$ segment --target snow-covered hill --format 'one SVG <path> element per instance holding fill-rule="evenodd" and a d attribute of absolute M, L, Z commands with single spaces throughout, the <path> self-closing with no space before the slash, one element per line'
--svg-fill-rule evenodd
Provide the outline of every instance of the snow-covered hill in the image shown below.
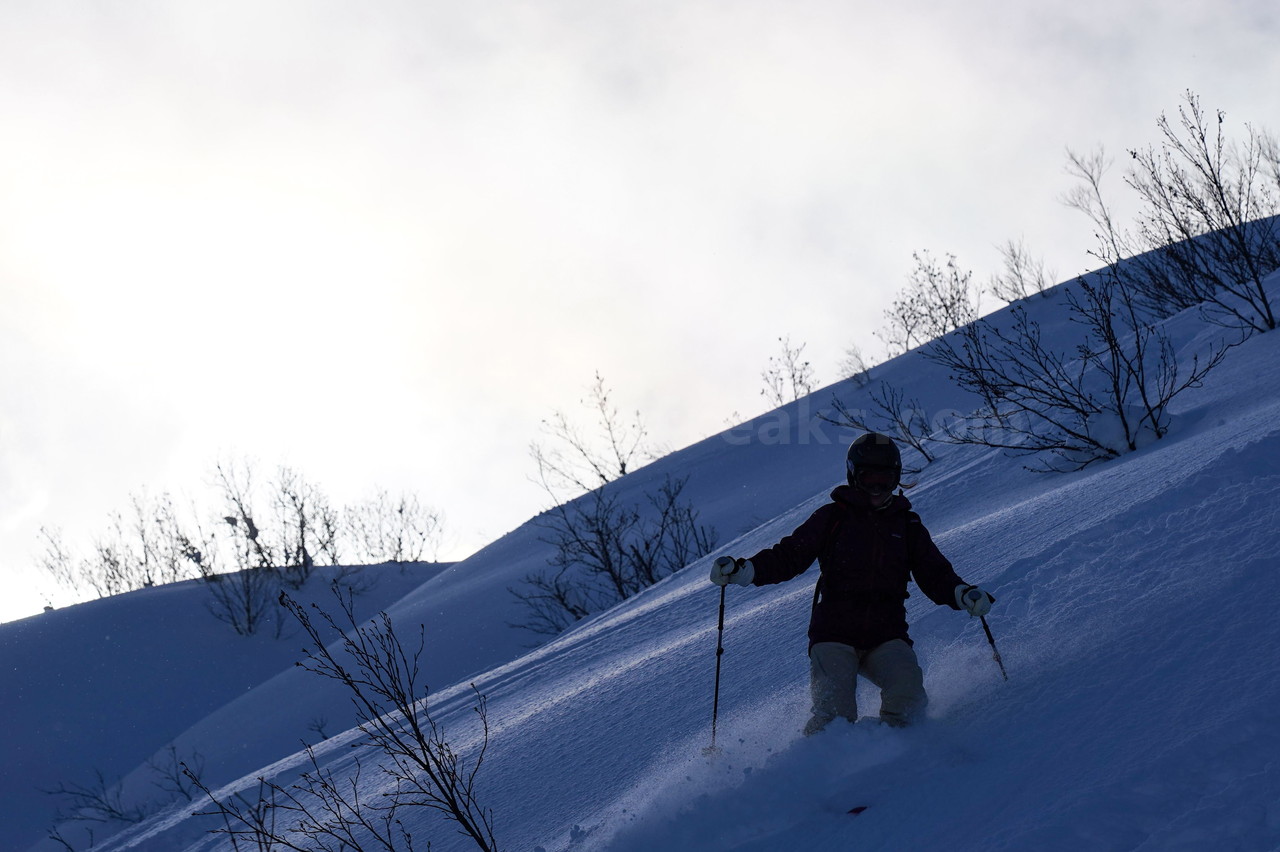
<path fill-rule="evenodd" d="M 1003 682 L 978 623 L 914 594 L 907 609 L 931 698 L 929 721 L 911 730 L 837 726 L 810 740 L 799 737 L 807 695 L 806 625 L 815 571 L 781 587 L 729 589 L 720 720 L 721 756 L 707 758 L 718 598 L 704 560 L 531 652 L 506 588 L 544 564 L 551 550 L 532 521 L 465 561 L 382 601 L 398 625 L 426 624 L 434 712 L 464 752 L 478 742 L 469 683 L 488 695 L 492 742 L 479 784 L 503 850 L 1031 849 L 1280 849 L 1280 687 L 1274 677 L 1280 628 L 1271 611 L 1280 589 L 1280 334 L 1266 334 L 1237 347 L 1203 387 L 1178 399 L 1171 436 L 1139 452 L 1071 474 L 1035 475 L 994 450 L 947 446 L 921 476 L 911 499 L 960 575 L 993 591 L 999 600 L 989 619 L 1010 675 Z M 110 776 L 127 772 L 126 796 L 145 795 L 154 778 L 144 761 L 173 744 L 180 754 L 202 754 L 206 781 L 249 790 L 263 771 L 289 776 L 317 718 L 340 730 L 354 721 L 345 695 L 335 686 L 288 665 L 298 654 L 256 649 L 254 670 L 230 674 L 222 644 L 202 652 L 194 622 L 150 622 L 196 589 L 152 590 L 0 626 L 0 663 L 16 676 L 2 698 L 7 774 L 2 815 L 8 849 L 58 849 L 36 840 L 49 815 L 28 785 L 47 782 L 39 755 L 57 755 L 60 774 L 75 750 L 59 744 L 56 716 L 65 705 L 99 709 L 98 728 L 79 737 L 99 758 L 56 780 L 79 782 L 96 766 Z M 748 555 L 792 530 L 841 482 L 848 434 L 814 418 L 834 392 L 855 409 L 868 391 L 845 383 L 664 458 L 619 483 L 635 498 L 669 474 L 689 476 L 688 493 L 720 535 L 719 553 Z M 96 850 L 227 850 L 184 803 L 118 834 L 98 828 Z M 936 411 L 966 405 L 939 369 L 912 352 L 876 371 Z M 118 687 L 86 692 L 83 653 L 110 633 Z M 469 842 L 426 812 L 413 815 L 412 827 L 437 850 L 466 849 Z M 1060 293 L 1030 303 L 1048 338 L 1070 333 Z M 317 747 L 321 760 L 340 773 L 352 766 L 348 739 L 338 735 Z M 1168 323 L 1179 345 L 1210 333 L 1192 312 Z M 383 781 L 367 771 L 359 782 L 372 795 Z M 187 679 L 168 689 L 151 674 Z"/>
<path fill-rule="evenodd" d="M 60 800 L 42 790 L 95 783 L 95 771 L 112 781 L 137 768 L 140 762 L 164 751 L 174 738 L 215 710 L 249 692 L 299 658 L 296 626 L 276 640 L 270 631 L 251 637 L 238 636 L 208 612 L 208 595 L 199 582 L 188 581 L 85 603 L 0 626 L 0 668 L 4 673 L 4 687 L 0 692 L 0 750 L 6 770 L 0 777 L 2 849 L 22 849 L 45 834 Z M 367 616 L 395 601 L 441 571 L 441 565 L 371 566 L 363 579 L 377 579 L 358 601 L 359 611 Z M 300 594 L 304 600 L 324 600 L 322 579 Z M 160 793 L 151 788 L 148 799 Z"/>

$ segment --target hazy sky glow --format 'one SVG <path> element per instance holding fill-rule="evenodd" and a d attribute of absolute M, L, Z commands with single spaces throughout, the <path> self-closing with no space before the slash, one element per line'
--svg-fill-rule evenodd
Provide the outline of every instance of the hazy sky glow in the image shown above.
<path fill-rule="evenodd" d="M 1155 141 L 1154 120 L 1190 88 L 1234 122 L 1280 129 L 1280 28 L 1273 2 L 868 3 L 783 0 L 701 2 L 61 2 L 0 3 L 0 581 L 0 619 L 37 610 L 45 598 L 28 592 L 38 525 L 61 525 L 72 539 L 92 534 L 139 489 L 203 492 L 202 476 L 219 453 L 293 464 L 344 502 L 380 486 L 412 489 L 445 511 L 455 540 L 447 557 L 463 556 L 542 508 L 527 450 L 541 416 L 572 405 L 599 369 L 625 406 L 642 408 L 657 440 L 677 447 L 760 410 L 760 373 L 781 334 L 804 342 L 824 384 L 849 343 L 878 355 L 874 332 L 918 249 L 954 254 L 982 280 L 997 267 L 996 245 L 1019 235 L 1064 278 L 1087 267 L 1087 223 L 1062 207 L 1064 148 L 1104 144 L 1113 155 Z"/>

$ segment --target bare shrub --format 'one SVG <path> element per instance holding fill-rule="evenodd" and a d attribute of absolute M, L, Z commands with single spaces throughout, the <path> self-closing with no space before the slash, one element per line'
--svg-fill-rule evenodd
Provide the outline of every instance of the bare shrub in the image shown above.
<path fill-rule="evenodd" d="M 208 585 L 208 607 L 211 614 L 241 635 L 254 635 L 266 624 L 272 624 L 278 637 L 283 626 L 278 616 L 276 603 L 282 582 L 278 569 L 280 554 L 259 525 L 254 495 L 254 471 L 248 463 L 218 462 L 215 467 L 215 481 L 223 503 L 223 521 L 226 526 L 227 545 L 231 552 L 232 570 L 212 576 Z"/>
<path fill-rule="evenodd" d="M 256 568 L 271 570 L 278 564 L 278 558 L 270 542 L 258 524 L 258 515 L 254 503 L 254 472 L 252 466 L 246 462 L 237 463 L 220 461 L 215 466 L 215 483 L 223 503 L 222 519 L 228 528 L 233 564 L 237 569 Z"/>
<path fill-rule="evenodd" d="M 101 770 L 94 770 L 92 780 L 84 784 L 77 783 L 61 784 L 42 792 L 63 799 L 54 819 L 60 823 L 74 822 L 108 824 L 135 824 L 142 821 L 156 809 L 149 803 L 126 803 L 118 783 L 108 784 Z"/>
<path fill-rule="evenodd" d="M 989 292 L 996 298 L 1007 303 L 1014 303 L 1045 292 L 1053 283 L 1053 275 L 1046 270 L 1043 259 L 1033 257 L 1022 240 L 1011 240 L 1001 246 L 1002 270 L 990 278 L 988 286 Z"/>
<path fill-rule="evenodd" d="M 917 453 L 919 463 L 913 465 L 909 459 L 904 459 L 904 472 L 915 473 L 934 460 L 936 454 L 930 445 L 933 441 L 933 430 L 924 408 L 917 398 L 906 398 L 906 393 L 887 382 L 880 382 L 870 395 L 871 409 L 852 409 L 838 397 L 832 397 L 832 414 L 820 413 L 819 417 L 829 423 L 860 432 L 873 432 L 890 435 Z"/>
<path fill-rule="evenodd" d="M 416 495 L 403 493 L 393 497 L 385 489 L 379 489 L 373 498 L 347 508 L 345 518 L 346 528 L 358 552 L 369 562 L 416 562 L 425 559 L 436 560 L 441 542 L 443 523 L 440 513 L 424 505 Z"/>
<path fill-rule="evenodd" d="M 864 357 L 860 348 L 855 344 L 851 344 L 846 349 L 837 369 L 840 376 L 852 382 L 855 387 L 864 387 L 871 381 L 871 368 Z"/>
<path fill-rule="evenodd" d="M 377 561 L 416 561 L 438 547 L 442 532 L 441 516 L 407 493 L 394 498 L 380 490 L 374 499 L 341 511 L 333 506 L 319 487 L 292 468 L 281 466 L 271 481 L 260 485 L 253 463 L 243 460 L 216 462 L 211 483 L 217 497 L 214 531 L 207 531 L 195 509 L 180 514 L 169 494 L 130 497 L 131 514 L 111 513 L 107 530 L 94 539 L 90 556 L 79 556 L 65 543 L 60 529 L 41 528 L 39 535 L 43 550 L 37 564 L 63 586 L 81 594 L 93 593 L 103 597 L 178 580 L 200 578 L 208 581 L 209 610 L 219 619 L 246 636 L 257 632 L 270 623 L 278 632 L 283 625 L 275 610 L 280 587 L 301 588 L 320 566 L 338 566 L 344 548 L 352 544 Z M 342 582 L 353 589 L 364 588 L 357 566 L 347 566 L 339 572 Z"/>
<path fill-rule="evenodd" d="M 337 565 L 339 558 L 340 517 L 319 488 L 289 467 L 278 467 L 275 479 L 267 484 L 267 509 L 260 509 L 262 497 L 255 485 L 256 473 L 248 461 L 219 463 L 215 466 L 215 481 L 223 503 L 223 519 L 228 528 L 235 565 L 241 569 L 266 569 L 275 573 L 284 584 L 296 589 L 305 584 L 318 565 Z"/>
<path fill-rule="evenodd" d="M 196 812 L 196 816 L 218 816 L 223 826 L 209 832 L 228 837 L 235 852 L 243 848 L 268 852 L 272 850 L 290 850 L 294 852 L 363 852 L 368 849 L 389 852 L 414 852 L 414 838 L 397 816 L 397 808 L 378 801 L 370 802 L 360 794 L 364 766 L 358 757 L 353 760 L 353 770 L 345 780 L 329 769 L 321 767 L 312 747 L 305 746 L 309 766 L 294 783 L 286 785 L 260 777 L 255 794 L 237 793 L 219 798 L 201 781 L 195 771 L 190 773 L 191 784 L 211 802 L 210 809 Z"/>
<path fill-rule="evenodd" d="M 1068 171 L 1082 182 L 1066 199 L 1068 204 L 1086 213 L 1099 229 L 1099 249 L 1094 253 L 1108 266 L 1131 255 L 1129 274 L 1135 287 L 1135 298 L 1145 307 L 1167 315 L 1191 307 L 1200 307 L 1212 322 L 1250 334 L 1274 329 L 1278 319 L 1263 282 L 1280 264 L 1280 176 L 1273 137 L 1249 125 L 1242 143 L 1226 139 L 1224 112 L 1207 115 L 1194 92 L 1186 92 L 1175 123 L 1165 114 L 1156 122 L 1162 137 L 1159 145 L 1129 151 L 1131 165 L 1124 182 L 1137 193 L 1141 207 L 1133 234 L 1115 225 L 1099 186 L 1107 165 L 1101 150 L 1086 156 L 1068 151 Z"/>
<path fill-rule="evenodd" d="M 91 556 L 76 556 L 64 541 L 60 529 L 41 528 L 39 534 L 44 551 L 38 559 L 38 565 L 64 587 L 77 592 L 89 592 L 105 597 L 155 585 L 208 576 L 212 569 L 205 561 L 201 546 L 207 544 L 198 523 L 180 520 L 171 496 L 166 493 L 154 498 L 132 494 L 130 500 L 131 514 L 114 512 L 109 515 L 107 529 L 93 540 Z"/>
<path fill-rule="evenodd" d="M 480 728 L 480 745 L 469 763 L 453 748 L 443 729 L 431 715 L 427 687 L 420 677 L 420 660 L 425 647 L 425 628 L 420 625 L 416 650 L 407 650 L 396 634 L 390 617 L 383 611 L 372 623 L 358 624 L 354 616 L 353 598 L 334 586 L 334 594 L 342 614 L 341 621 L 315 606 L 311 606 L 351 663 L 345 663 L 330 651 L 318 628 L 302 605 L 282 594 L 281 604 L 298 620 L 311 642 L 306 659 L 298 665 L 310 672 L 346 685 L 358 717 L 361 732 L 386 761 L 380 769 L 396 786 L 390 797 L 390 805 L 425 807 L 441 812 L 485 852 L 496 849 L 492 811 L 480 806 L 475 785 L 490 741 L 486 698 L 477 691 L 475 711 Z"/>
<path fill-rule="evenodd" d="M 960 270 L 953 255 L 948 256 L 945 266 L 940 266 L 926 251 L 913 254 L 915 264 L 907 285 L 886 313 L 887 327 L 877 333 L 886 344 L 891 356 L 899 355 L 973 321 L 978 315 L 977 301 L 970 283 L 972 272 Z"/>
<path fill-rule="evenodd" d="M 96 566 L 89 560 L 78 560 L 71 553 L 63 538 L 62 532 L 59 528 L 40 527 L 38 535 L 43 551 L 37 558 L 37 565 L 47 573 L 58 583 L 69 589 L 80 592 L 90 590 L 98 593 L 100 597 L 110 593 L 99 590 Z"/>
<path fill-rule="evenodd" d="M 1161 259 L 1171 273 L 1166 280 L 1183 283 L 1193 292 L 1202 293 L 1211 317 L 1251 333 L 1276 329 L 1277 317 L 1262 281 L 1280 265 L 1280 225 L 1273 218 L 1280 213 L 1280 195 L 1274 182 L 1267 179 L 1268 156 L 1275 144 L 1265 133 L 1249 126 L 1243 143 L 1229 142 L 1224 136 L 1225 113 L 1220 110 L 1210 120 L 1194 93 L 1187 91 L 1175 125 L 1163 114 L 1157 123 L 1163 137 L 1159 147 L 1129 151 L 1134 163 L 1127 180 L 1145 203 L 1138 222 L 1138 237 L 1146 249 L 1161 249 Z"/>
<path fill-rule="evenodd" d="M 507 589 L 525 608 L 526 620 L 514 626 L 552 636 L 589 614 L 611 607 L 710 551 L 715 543 L 715 531 L 698 523 L 697 509 L 681 496 L 688 480 L 667 477 L 661 486 L 634 504 L 624 503 L 611 482 L 631 471 L 635 460 L 647 457 L 646 434 L 638 412 L 629 420 L 622 418 L 599 374 L 584 405 L 589 411 L 590 426 L 584 429 L 560 411 L 547 424 L 552 442 L 532 444 L 531 453 L 537 467 L 537 480 L 555 504 L 536 520 L 546 532 L 543 540 L 556 548 L 547 570 L 528 574 L 519 585 Z"/>
<path fill-rule="evenodd" d="M 711 551 L 717 542 L 714 530 L 698 522 L 698 513 L 691 503 L 680 498 L 688 479 L 667 478 L 658 490 L 645 496 L 646 503 L 631 505 L 623 503 L 613 487 L 604 486 L 574 502 L 558 505 L 539 519 L 547 533 L 543 540 L 556 547 L 549 571 L 531 573 L 523 579 L 523 585 L 508 590 L 526 607 L 526 621 L 513 625 L 539 634 L 556 635 L 582 618 L 620 603 Z"/>
<path fill-rule="evenodd" d="M 530 452 L 536 463 L 539 483 L 548 494 L 559 501 L 587 492 L 629 472 L 652 456 L 647 443 L 648 432 L 638 411 L 624 418 L 612 399 L 612 392 L 597 372 L 586 396 L 579 404 L 588 411 L 589 429 L 585 431 L 563 411 L 557 410 L 543 424 L 545 439 L 531 443 Z"/>
<path fill-rule="evenodd" d="M 238 634 L 244 636 L 256 635 L 264 626 L 271 626 L 279 638 L 283 626 L 276 603 L 281 586 L 278 576 L 268 567 L 253 567 L 212 576 L 208 582 L 206 607 L 215 619 L 229 626 Z"/>
<path fill-rule="evenodd" d="M 328 731 L 329 722 L 326 717 L 321 716 L 313 718 L 308 724 L 306 729 L 318 735 L 321 741 L 329 739 L 331 735 Z"/>
<path fill-rule="evenodd" d="M 70 852 L 77 852 L 72 840 L 62 830 L 73 824 L 84 832 L 85 849 L 93 849 L 95 844 L 93 825 L 130 825 L 140 823 L 159 810 L 168 802 L 178 800 L 193 801 L 195 789 L 183 772 L 188 761 L 199 770 L 203 768 L 204 758 L 195 751 L 185 761 L 179 758 L 177 748 L 171 744 L 161 757 L 150 760 L 147 765 L 154 775 L 151 783 L 165 794 L 160 801 L 146 800 L 127 803 L 124 792 L 119 782 L 108 785 L 101 770 L 93 770 L 94 780 L 87 784 L 62 784 L 43 792 L 62 799 L 54 818 L 58 825 L 50 830 L 48 837 Z"/>
<path fill-rule="evenodd" d="M 359 756 L 353 762 L 354 771 L 345 778 L 321 765 L 312 746 L 305 747 L 309 767 L 291 785 L 259 777 L 257 794 L 216 797 L 191 769 L 185 774 L 213 805 L 201 814 L 221 817 L 223 825 L 211 832 L 229 837 L 237 851 L 242 840 L 249 848 L 294 850 L 301 852 L 356 852 L 378 849 L 388 852 L 410 852 L 419 847 L 399 816 L 403 808 L 426 808 L 440 813 L 485 852 L 497 852 L 493 812 L 480 803 L 476 782 L 490 743 L 486 698 L 475 689 L 479 744 L 468 758 L 457 750 L 431 712 L 427 685 L 421 681 L 420 664 L 425 645 L 425 630 L 420 627 L 417 648 L 405 648 L 386 612 L 367 624 L 356 623 L 351 594 L 334 587 L 341 615 L 337 618 L 314 605 L 307 609 L 281 592 L 281 604 L 299 623 L 310 641 L 301 668 L 344 685 L 355 707 L 364 750 L 375 753 L 379 772 L 390 788 L 372 801 L 360 795 L 362 766 Z"/>
<path fill-rule="evenodd" d="M 204 757 L 197 751 L 184 758 L 180 757 L 176 746 L 170 744 L 164 752 L 164 756 L 150 760 L 147 764 L 154 774 L 153 785 L 165 793 L 170 800 L 178 799 L 189 802 L 194 801 L 197 790 L 183 768 L 193 768 L 197 775 L 204 769 Z"/>
<path fill-rule="evenodd" d="M 1038 470 L 1072 470 L 1134 450 L 1145 440 L 1164 438 L 1169 426 L 1167 407 L 1181 392 L 1198 386 L 1227 353 L 1223 345 L 1194 356 L 1187 370 L 1180 366 L 1168 337 L 1154 320 L 1144 317 L 1125 283 L 1123 266 L 1117 266 L 1092 279 L 1081 279 L 1069 297 L 1071 318 L 1081 326 L 1085 335 L 1073 352 L 1060 351 L 1045 342 L 1039 326 L 1020 305 L 1011 309 L 1012 321 L 1006 329 L 984 320 L 970 325 L 928 347 L 925 356 L 947 368 L 957 385 L 977 395 L 983 405 L 967 423 L 946 429 L 946 440 L 1007 449 L 1020 453 L 1048 455 Z"/>
<path fill-rule="evenodd" d="M 766 367 L 762 374 L 764 385 L 761 393 L 772 406 L 778 407 L 808 395 L 813 391 L 816 382 L 813 368 L 809 361 L 803 359 L 803 354 L 806 344 L 796 346 L 791 343 L 790 336 L 778 338 L 781 350 L 779 354 L 770 356 Z"/>
<path fill-rule="evenodd" d="M 271 489 L 272 506 L 275 516 L 273 528 L 276 534 L 276 569 L 290 588 L 302 588 L 318 565 L 337 565 L 340 561 L 338 541 L 341 529 L 339 513 L 333 509 L 324 493 L 291 467 L 280 467 Z"/>

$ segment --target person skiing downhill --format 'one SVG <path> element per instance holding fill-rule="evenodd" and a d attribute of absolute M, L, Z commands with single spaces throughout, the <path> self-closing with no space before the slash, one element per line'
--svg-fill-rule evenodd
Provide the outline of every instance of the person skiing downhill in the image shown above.
<path fill-rule="evenodd" d="M 982 589 L 964 582 L 939 550 L 901 490 L 901 454 L 890 437 L 869 432 L 855 439 L 847 454 L 847 484 L 836 487 L 829 502 L 819 508 L 791 534 L 748 559 L 720 556 L 711 565 L 711 583 L 763 586 L 787 581 L 805 572 L 816 559 L 820 568 L 808 632 L 813 715 L 803 729 L 806 736 L 820 731 L 837 716 L 857 722 L 856 681 L 860 674 L 881 689 L 880 721 L 899 727 L 919 718 L 927 705 L 922 673 L 909 636 L 904 605 L 909 577 L 935 603 L 983 617 L 995 600 Z"/>

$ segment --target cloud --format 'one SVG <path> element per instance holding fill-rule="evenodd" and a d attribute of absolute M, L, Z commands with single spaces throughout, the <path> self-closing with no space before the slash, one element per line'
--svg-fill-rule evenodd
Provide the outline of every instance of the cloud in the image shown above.
<path fill-rule="evenodd" d="M 289 451 L 300 468 L 350 489 L 374 473 L 416 482 L 480 541 L 520 521 L 535 507 L 515 483 L 539 417 L 573 402 L 596 370 L 646 411 L 661 439 L 678 445 L 722 426 L 732 411 L 755 412 L 760 373 L 782 334 L 805 343 L 823 381 L 850 342 L 873 355 L 882 312 L 910 270 L 912 251 L 955 252 L 980 281 L 996 266 L 996 244 L 1019 235 L 1065 277 L 1085 268 L 1090 228 L 1059 206 L 1064 146 L 1103 143 L 1114 153 L 1153 140 L 1155 117 L 1190 86 L 1238 119 L 1265 122 L 1277 104 L 1262 80 L 1277 79 L 1276 12 L 1265 3 L 932 3 L 912 8 L 829 1 L 476 3 L 192 2 L 87 6 L 77 3 L 7 4 L 0 19 L 0 311 L 32 319 L 22 346 L 3 357 L 37 363 L 57 392 L 40 404 L 6 386 L 4 404 L 12 429 L 57 436 L 62 467 L 36 477 L 56 516 L 72 480 L 113 505 L 150 472 L 193 469 L 192 457 L 237 447 L 266 458 Z M 103 402 L 123 435 L 111 465 L 79 449 L 93 443 L 75 427 L 80 398 Z"/>

